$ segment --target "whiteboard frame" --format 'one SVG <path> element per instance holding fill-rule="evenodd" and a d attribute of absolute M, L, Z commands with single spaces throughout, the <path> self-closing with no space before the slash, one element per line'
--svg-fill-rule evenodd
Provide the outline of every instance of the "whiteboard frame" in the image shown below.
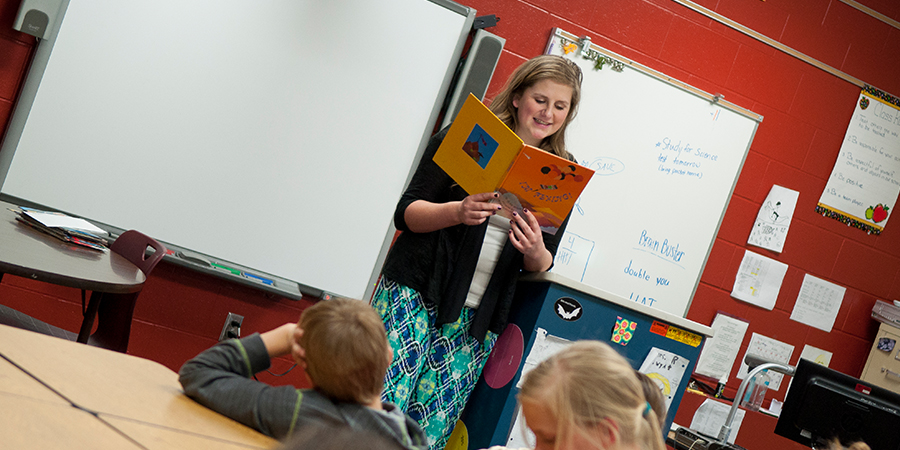
<path fill-rule="evenodd" d="M 745 161 L 759 125 L 763 121 L 763 116 L 725 100 L 723 94 L 711 94 L 697 88 L 609 50 L 598 46 L 590 42 L 589 38 L 580 37 L 556 27 L 552 31 L 544 50 L 544 54 L 550 54 L 555 40 L 561 38 L 579 44 L 579 51 L 584 51 L 584 45 L 587 43 L 589 49 L 597 52 L 627 66 L 688 93 L 727 109 L 756 122 L 747 145 L 743 152 L 737 173 L 731 186 L 725 203 L 715 228 L 715 232 L 710 242 L 696 278 L 688 300 L 682 313 L 682 317 L 686 317 L 694 298 L 711 251 L 717 237 L 726 211 L 729 205 Z"/>
<path fill-rule="evenodd" d="M 56 23 L 51 25 L 50 33 L 38 42 L 33 58 L 0 146 L 0 189 L 4 184 L 13 161 L 15 152 L 23 135 L 28 117 L 36 98 L 44 74 L 48 66 L 53 48 L 61 29 L 61 25 L 71 0 L 60 0 Z M 420 138 L 403 186 L 407 185 L 435 127 L 445 99 L 449 92 L 461 56 L 475 19 L 476 10 L 449 0 L 423 0 L 444 8 L 463 17 L 463 25 L 439 88 L 437 95 Z M 306 284 L 258 271 L 256 273 L 268 276 L 276 281 L 276 286 L 265 285 L 231 273 L 195 264 L 186 259 L 168 255 L 164 258 L 174 264 L 217 276 L 242 284 L 280 295 L 297 301 L 305 295 L 320 298 L 331 298 L 334 294 Z M 371 298 L 377 280 L 396 231 L 392 221 L 382 242 L 372 271 L 367 282 L 364 294 L 365 299 Z M 161 240 L 168 249 L 203 257 L 212 262 L 223 262 L 236 269 L 254 271 L 251 267 L 243 266 L 237 262 L 218 260 L 215 256 L 192 251 Z M 13 203 L 55 210 L 54 205 L 43 205 L 0 192 L 0 198 Z M 97 223 L 115 236 L 125 230 L 113 224 Z M 60 211 L 77 216 L 73 211 Z M 400 26 L 403 24 L 387 24 L 387 26 Z"/>

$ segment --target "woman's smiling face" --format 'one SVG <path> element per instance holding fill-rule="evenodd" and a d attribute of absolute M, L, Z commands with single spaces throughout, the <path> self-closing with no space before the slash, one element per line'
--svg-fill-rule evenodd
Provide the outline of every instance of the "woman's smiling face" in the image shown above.
<path fill-rule="evenodd" d="M 543 140 L 557 132 L 564 123 L 568 115 L 570 107 L 573 91 L 571 87 L 545 78 L 531 86 L 521 93 L 514 96 L 513 104 L 517 109 L 517 128 L 515 132 L 526 144 L 538 147 Z"/>

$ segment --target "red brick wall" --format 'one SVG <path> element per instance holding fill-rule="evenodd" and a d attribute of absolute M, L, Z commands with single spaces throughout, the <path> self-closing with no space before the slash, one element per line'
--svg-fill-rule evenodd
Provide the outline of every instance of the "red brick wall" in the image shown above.
<path fill-rule="evenodd" d="M 542 52 L 554 26 L 577 35 L 589 35 L 594 43 L 706 91 L 723 94 L 730 101 L 765 116 L 757 132 L 687 318 L 709 325 L 719 309 L 751 321 L 749 332 L 756 332 L 795 345 L 794 363 L 805 343 L 835 353 L 830 367 L 858 377 L 877 327 L 868 316 L 876 299 L 900 299 L 900 224 L 892 224 L 878 237 L 818 216 L 813 210 L 833 166 L 860 88 L 669 0 L 461 0 L 463 4 L 500 17 L 500 23 L 490 30 L 508 40 L 487 98 L 495 96 L 503 81 L 520 62 Z M 245 316 L 244 333 L 267 329 L 295 319 L 308 302 L 293 302 L 162 263 L 147 282 L 138 303 L 129 353 L 147 357 L 177 370 L 183 361 L 214 342 L 229 311 Z M 786 45 L 894 95 L 900 95 L 900 30 L 835 0 L 703 0 L 698 3 Z M 7 276 L 0 285 L 0 301 L 74 331 L 78 329 L 81 292 Z M 767 311 L 734 300 L 729 296 L 745 247 L 790 265 L 775 310 Z M 10 29 L 19 1 L 0 0 L 0 123 L 6 123 L 33 51 L 33 38 Z M 801 192 L 784 251 L 780 254 L 745 245 L 758 208 L 774 183 Z M 788 319 L 805 272 L 848 288 L 832 333 L 826 333 Z M 900 3 L 890 0 L 863 0 L 866 5 L 895 20 L 900 20 Z M 300 382 L 298 373 L 273 382 Z M 775 396 L 783 398 L 786 387 Z"/>
<path fill-rule="evenodd" d="M 491 31 L 508 40 L 487 97 L 495 96 L 507 76 L 520 62 L 543 51 L 553 26 L 577 35 L 589 35 L 595 44 L 712 93 L 722 93 L 730 101 L 764 116 L 748 155 L 687 318 L 708 325 L 720 310 L 751 321 L 741 356 L 753 331 L 795 345 L 794 363 L 805 343 L 834 353 L 831 368 L 859 377 L 878 325 L 869 316 L 876 299 L 900 299 L 900 226 L 890 226 L 878 237 L 817 215 L 814 209 L 832 169 L 861 88 L 669 0 L 529 0 L 465 0 L 461 2 L 479 10 L 478 14 L 496 14 L 501 20 Z M 900 30 L 836 0 L 706 0 L 697 3 L 785 45 L 892 94 L 900 96 L 900 59 L 886 56 L 900 53 Z M 745 248 L 790 265 L 775 308 L 772 312 L 737 301 L 729 296 Z M 801 192 L 784 251 L 780 254 L 746 245 L 755 216 L 773 183 Z M 829 333 L 789 320 L 805 272 L 848 288 L 833 330 Z M 894 20 L 900 19 L 900 4 L 887 0 L 870 0 L 861 2 Z M 787 383 L 776 396 L 783 399 Z M 732 374 L 730 388 L 738 387 Z"/>

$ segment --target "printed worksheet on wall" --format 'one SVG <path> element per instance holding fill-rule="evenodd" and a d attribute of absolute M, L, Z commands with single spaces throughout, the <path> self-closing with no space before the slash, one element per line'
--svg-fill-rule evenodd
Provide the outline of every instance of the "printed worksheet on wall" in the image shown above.
<path fill-rule="evenodd" d="M 747 349 L 741 361 L 741 365 L 737 377 L 739 379 L 744 380 L 749 372 L 749 367 L 744 361 L 747 354 L 751 354 L 766 360 L 787 365 L 789 362 L 795 346 L 768 337 L 757 333 L 752 333 L 751 339 Z M 783 378 L 782 374 L 770 370 L 768 373 L 770 379 L 769 388 L 776 391 L 780 388 L 780 384 Z"/>
<path fill-rule="evenodd" d="M 749 325 L 749 323 L 727 315 L 718 313 L 711 326 L 714 331 L 714 336 L 707 339 L 698 360 L 697 366 L 695 370 L 699 374 L 712 377 L 719 380 L 723 384 L 727 382 L 730 373 Z"/>
<path fill-rule="evenodd" d="M 746 250 L 731 293 L 732 297 L 755 305 L 770 310 L 774 308 L 783 279 L 789 266 L 776 260 Z"/>
<path fill-rule="evenodd" d="M 791 319 L 828 332 L 832 330 L 837 315 L 840 309 L 846 288 L 810 275 L 806 274 L 792 312 L 790 318 Z"/>
<path fill-rule="evenodd" d="M 708 436 L 717 437 L 727 418 L 730 406 L 716 400 L 710 399 L 706 399 L 695 412 L 691 423 L 690 428 Z M 733 444 L 738 434 L 745 415 L 745 410 L 738 408 L 733 420 L 731 432 L 726 442 Z"/>

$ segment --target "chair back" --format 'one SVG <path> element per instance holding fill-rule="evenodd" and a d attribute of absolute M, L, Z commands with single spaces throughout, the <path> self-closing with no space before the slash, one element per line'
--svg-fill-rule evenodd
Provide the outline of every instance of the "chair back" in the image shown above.
<path fill-rule="evenodd" d="M 130 336 L 130 332 L 136 300 L 140 292 L 125 294 L 114 294 L 93 292 L 77 339 L 80 342 L 120 352 L 126 352 Z M 147 276 L 166 253 L 166 248 L 156 240 L 135 230 L 128 230 L 120 235 L 110 246 L 111 251 L 119 254 L 134 264 Z M 98 324 L 96 332 L 89 334 L 96 316 Z M 153 250 L 152 254 L 147 253 L 148 248 Z"/>
<path fill-rule="evenodd" d="M 142 233 L 135 230 L 128 230 L 123 233 L 111 244 L 110 249 L 114 252 L 124 257 L 141 269 L 145 276 L 149 274 L 166 253 L 166 248 L 156 240 Z M 146 250 L 152 247 L 153 253 L 148 255 Z"/>

